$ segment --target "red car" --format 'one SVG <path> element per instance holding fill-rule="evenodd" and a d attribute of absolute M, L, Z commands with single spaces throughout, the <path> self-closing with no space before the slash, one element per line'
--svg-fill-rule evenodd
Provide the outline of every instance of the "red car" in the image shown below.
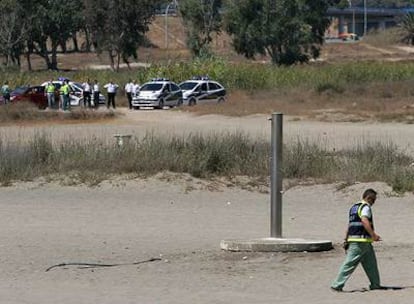
<path fill-rule="evenodd" d="M 21 86 L 23 87 L 18 87 L 14 90 L 11 93 L 10 101 L 12 102 L 23 101 L 23 100 L 32 102 L 36 105 L 41 109 L 45 109 L 48 105 L 47 98 L 45 95 L 45 87 L 41 86 L 31 86 L 29 87 L 25 86 Z"/>

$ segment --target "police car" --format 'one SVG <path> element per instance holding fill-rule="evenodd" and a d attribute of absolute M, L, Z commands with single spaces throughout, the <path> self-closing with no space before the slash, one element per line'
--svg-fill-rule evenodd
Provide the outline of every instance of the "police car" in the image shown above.
<path fill-rule="evenodd" d="M 71 90 L 70 97 L 70 102 L 71 106 L 79 106 L 83 105 L 83 87 L 81 83 L 77 82 L 70 81 L 69 79 L 62 77 L 60 77 L 56 80 L 51 81 L 54 85 L 56 90 L 59 91 L 60 87 L 62 86 L 64 81 L 67 80 Z M 99 104 L 104 104 L 106 103 L 106 99 L 104 95 L 100 94 L 99 99 Z M 93 107 L 94 105 L 94 100 L 92 92 L 91 94 L 91 103 Z M 40 85 L 44 87 L 49 83 L 45 82 Z"/>
<path fill-rule="evenodd" d="M 163 78 L 156 78 L 144 84 L 143 84 L 135 96 L 133 96 L 132 102 L 132 106 L 136 109 L 143 107 L 152 107 L 162 109 L 166 106 L 170 107 L 174 107 L 182 105 L 183 101 L 183 95 L 181 90 L 179 86 L 175 83 L 167 79 Z"/>
<path fill-rule="evenodd" d="M 198 103 L 204 103 L 210 102 L 218 103 L 226 101 L 226 91 L 224 87 L 219 83 L 215 81 L 210 80 L 207 76 L 196 76 L 189 80 L 185 81 L 179 84 L 180 87 L 183 92 L 183 100 L 185 105 L 195 105 Z"/>

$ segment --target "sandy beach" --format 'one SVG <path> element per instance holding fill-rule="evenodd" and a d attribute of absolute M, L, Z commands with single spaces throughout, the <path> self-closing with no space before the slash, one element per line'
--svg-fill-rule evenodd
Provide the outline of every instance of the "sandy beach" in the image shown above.
<path fill-rule="evenodd" d="M 339 190 L 337 184 L 298 186 L 288 189 L 283 196 L 283 237 L 330 240 L 336 245 L 332 251 L 317 253 L 233 253 L 220 250 L 219 244 L 222 239 L 236 238 L 240 239 L 268 237 L 270 233 L 270 195 L 197 179 L 184 175 L 177 176 L 162 172 L 154 178 L 142 179 L 114 178 L 95 187 L 71 186 L 45 182 L 41 179 L 0 188 L 1 237 L 0 246 L 0 303 L 65 304 L 163 303 L 167 304 L 214 303 L 357 303 L 412 303 L 414 294 L 414 221 L 414 195 L 408 193 L 403 196 L 394 195 L 390 187 L 382 183 L 355 184 Z M 198 116 L 172 111 L 125 111 L 123 118 L 105 125 L 94 124 L 20 127 L 0 126 L 0 136 L 11 139 L 16 133 L 21 138 L 42 130 L 61 140 L 68 136 L 102 136 L 114 141 L 113 134 L 122 133 L 140 136 L 149 131 L 164 134 L 184 134 L 191 132 L 243 131 L 255 136 L 269 137 L 270 123 L 264 115 L 235 118 L 215 116 Z M 369 187 L 376 189 L 380 194 L 374 209 L 376 228 L 384 240 L 375 245 L 383 285 L 401 287 L 401 290 L 365 291 L 369 284 L 362 268 L 358 268 L 346 286 L 344 293 L 334 293 L 328 288 L 345 256 L 340 245 L 347 222 L 348 207 Z M 285 142 L 299 137 L 323 142 L 336 149 L 366 140 L 392 141 L 405 151 L 414 152 L 414 127 L 402 124 L 331 123 L 291 120 L 287 117 L 285 121 Z M 81 264 L 115 265 L 89 267 Z M 60 263 L 65 265 L 47 269 Z"/>

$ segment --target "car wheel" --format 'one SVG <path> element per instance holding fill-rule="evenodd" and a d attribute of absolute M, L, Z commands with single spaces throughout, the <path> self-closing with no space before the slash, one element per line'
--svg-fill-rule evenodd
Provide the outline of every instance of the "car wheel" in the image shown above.
<path fill-rule="evenodd" d="M 220 103 L 221 103 L 225 102 L 225 98 L 223 97 L 219 97 L 217 102 Z"/>
<path fill-rule="evenodd" d="M 196 99 L 194 98 L 190 98 L 189 101 L 189 106 L 197 105 L 196 104 Z"/>
<path fill-rule="evenodd" d="M 164 100 L 161 99 L 159 102 L 159 104 L 157 108 L 159 109 L 163 109 L 164 105 Z"/>
<path fill-rule="evenodd" d="M 139 110 L 141 108 L 137 106 L 132 107 L 135 109 L 133 110 Z"/>
<path fill-rule="evenodd" d="M 181 97 L 177 102 L 176 106 L 179 107 L 183 105 L 183 100 Z"/>

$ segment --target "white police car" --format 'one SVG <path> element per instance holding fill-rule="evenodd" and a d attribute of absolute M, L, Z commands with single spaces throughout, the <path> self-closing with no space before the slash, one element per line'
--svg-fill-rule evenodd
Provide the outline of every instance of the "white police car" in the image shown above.
<path fill-rule="evenodd" d="M 210 80 L 207 76 L 200 77 L 196 76 L 189 80 L 183 82 L 179 84 L 179 86 L 183 92 L 183 96 L 184 104 L 192 106 L 198 103 L 204 103 L 210 102 L 218 103 L 226 101 L 226 91 L 224 87 L 219 83 L 215 81 Z"/>
<path fill-rule="evenodd" d="M 152 107 L 160 109 L 163 109 L 164 106 L 173 107 L 182 105 L 183 101 L 183 95 L 181 90 L 179 86 L 175 83 L 167 79 L 163 78 L 156 78 L 147 83 L 143 84 L 135 96 L 133 96 L 132 102 L 132 106 L 136 109 L 143 107 Z"/>
<path fill-rule="evenodd" d="M 60 88 L 65 80 L 68 80 L 68 83 L 71 89 L 70 98 L 70 102 L 71 106 L 79 106 L 83 105 L 83 87 L 81 83 L 77 82 L 70 81 L 68 78 L 60 77 L 56 80 L 51 81 L 54 85 L 56 90 L 59 91 Z M 106 99 L 104 95 L 100 94 L 99 99 L 99 104 L 104 104 L 106 103 Z M 91 103 L 93 107 L 94 105 L 94 101 L 93 94 L 91 94 Z M 49 83 L 45 82 L 40 85 L 44 87 Z"/>

